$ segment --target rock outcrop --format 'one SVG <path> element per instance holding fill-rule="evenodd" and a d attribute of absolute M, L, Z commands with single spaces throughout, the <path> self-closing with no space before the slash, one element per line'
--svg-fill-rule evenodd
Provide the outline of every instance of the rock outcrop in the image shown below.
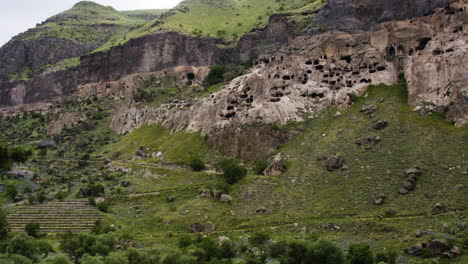
<path fill-rule="evenodd" d="M 329 0 L 325 7 L 314 20 L 306 31 L 309 33 L 326 30 L 368 30 L 380 23 L 397 20 L 401 20 L 429 15 L 435 8 L 445 7 L 457 0 L 365 0 L 357 1 L 349 0 Z"/>

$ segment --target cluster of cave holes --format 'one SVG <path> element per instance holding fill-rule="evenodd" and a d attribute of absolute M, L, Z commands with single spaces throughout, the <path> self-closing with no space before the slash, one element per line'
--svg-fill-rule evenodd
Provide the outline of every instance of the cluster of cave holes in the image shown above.
<path fill-rule="evenodd" d="M 241 95 L 240 95 L 234 100 L 229 101 L 229 104 L 226 109 L 228 111 L 227 114 L 224 114 L 224 117 L 228 119 L 234 118 L 236 115 L 236 109 L 242 105 L 246 106 L 248 108 L 252 107 L 252 104 L 254 100 L 254 96 L 250 94 L 251 89 L 252 88 L 248 87 L 243 90 L 243 91 Z"/>

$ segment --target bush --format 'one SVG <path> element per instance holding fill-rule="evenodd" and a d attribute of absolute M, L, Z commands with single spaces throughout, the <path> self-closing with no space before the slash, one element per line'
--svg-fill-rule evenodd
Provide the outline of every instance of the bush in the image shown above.
<path fill-rule="evenodd" d="M 8 198 L 13 201 L 14 200 L 18 193 L 17 188 L 13 185 L 7 185 L 7 188 L 6 186 L 5 192 Z"/>
<path fill-rule="evenodd" d="M 192 157 L 189 164 L 193 171 L 201 171 L 205 170 L 206 167 L 204 161 L 201 159 L 197 157 Z"/>
<path fill-rule="evenodd" d="M 0 208 L 0 242 L 5 241 L 8 237 L 9 231 L 9 227 L 6 214 L 4 210 Z"/>
<path fill-rule="evenodd" d="M 209 86 L 224 82 L 224 74 L 225 74 L 227 70 L 226 67 L 222 66 L 213 66 L 210 70 L 209 74 L 207 76 L 203 82 L 205 86 Z"/>
<path fill-rule="evenodd" d="M 233 184 L 242 179 L 247 175 L 247 170 L 239 164 L 239 162 L 235 160 L 224 160 L 219 163 L 218 163 L 217 167 L 220 168 L 223 172 L 223 176 L 228 184 Z"/>
<path fill-rule="evenodd" d="M 268 165 L 267 161 L 263 160 L 259 161 L 257 161 L 253 164 L 254 166 L 254 172 L 258 175 L 263 175 L 263 173 L 267 167 Z"/>
<path fill-rule="evenodd" d="M 345 263 L 345 258 L 343 253 L 341 249 L 333 243 L 329 241 L 323 239 L 319 239 L 311 244 L 308 248 L 306 255 L 306 263 L 310 263 L 333 264 L 341 264 Z"/>
<path fill-rule="evenodd" d="M 370 246 L 367 244 L 354 244 L 349 247 L 349 249 L 346 258 L 349 263 L 350 264 L 372 264 L 374 263 L 374 259 L 371 249 L 370 251 Z"/>
<path fill-rule="evenodd" d="M 22 147 L 16 147 L 11 150 L 11 159 L 17 162 L 23 163 L 27 161 L 32 155 L 32 153 L 33 153 L 31 149 L 29 149 Z"/>
<path fill-rule="evenodd" d="M 388 264 L 394 264 L 396 263 L 397 253 L 393 251 L 382 251 L 378 253 L 377 253 L 375 257 L 375 263 L 384 262 Z"/>
<path fill-rule="evenodd" d="M 29 236 L 37 238 L 38 237 L 39 237 L 40 224 L 32 222 L 33 223 L 27 223 L 25 227 L 25 231 Z"/>
<path fill-rule="evenodd" d="M 258 232 L 254 232 L 249 239 L 250 243 L 254 246 L 258 246 L 263 245 L 266 241 L 270 239 L 270 235 L 266 232 L 262 231 L 256 231 Z"/>
<path fill-rule="evenodd" d="M 106 202 L 102 202 L 98 204 L 97 205 L 98 210 L 100 210 L 100 211 L 105 213 L 109 212 L 109 204 Z"/>
<path fill-rule="evenodd" d="M 11 167 L 11 159 L 9 147 L 6 145 L 0 144 L 0 171 L 5 171 L 10 169 Z"/>
<path fill-rule="evenodd" d="M 60 191 L 56 193 L 55 198 L 58 200 L 62 201 L 67 197 L 68 193 L 64 191 Z"/>
<path fill-rule="evenodd" d="M 32 261 L 25 257 L 20 255 L 9 255 L 11 256 L 4 255 L 0 255 L 0 263 L 5 264 L 32 264 Z"/>

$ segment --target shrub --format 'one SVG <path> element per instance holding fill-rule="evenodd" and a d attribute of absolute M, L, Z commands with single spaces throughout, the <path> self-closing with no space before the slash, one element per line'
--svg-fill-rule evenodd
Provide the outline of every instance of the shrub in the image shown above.
<path fill-rule="evenodd" d="M 191 245 L 193 242 L 190 236 L 186 235 L 182 235 L 184 236 L 179 237 L 178 242 L 178 246 L 181 248 L 185 248 Z"/>
<path fill-rule="evenodd" d="M 32 261 L 29 259 L 23 256 L 19 255 L 9 255 L 11 256 L 5 255 L 0 255 L 0 263 L 5 264 L 32 264 Z"/>
<path fill-rule="evenodd" d="M 27 223 L 25 227 L 25 231 L 29 236 L 37 238 L 38 237 L 39 237 L 40 224 L 38 223 L 30 222 L 32 223 Z"/>
<path fill-rule="evenodd" d="M 239 162 L 235 160 L 224 160 L 219 163 L 218 163 L 217 167 L 220 168 L 223 172 L 223 176 L 228 184 L 233 184 L 242 179 L 247 175 L 247 170 L 239 164 Z"/>
<path fill-rule="evenodd" d="M 349 263 L 350 264 L 372 264 L 374 263 L 374 259 L 371 249 L 370 251 L 370 246 L 367 244 L 354 244 L 349 247 L 349 249 L 346 258 Z"/>
<path fill-rule="evenodd" d="M 222 66 L 213 66 L 210 70 L 209 74 L 207 76 L 203 82 L 205 86 L 209 86 L 224 82 L 224 74 L 225 74 L 227 70 L 226 67 Z"/>
<path fill-rule="evenodd" d="M 267 167 L 268 165 L 267 161 L 263 160 L 259 161 L 257 161 L 253 164 L 254 166 L 254 170 L 257 175 L 263 175 L 263 173 Z"/>
<path fill-rule="evenodd" d="M 306 263 L 310 263 L 333 264 L 341 264 L 345 263 L 345 258 L 343 253 L 341 249 L 333 243 L 329 241 L 323 239 L 319 239 L 311 244 L 308 248 L 306 255 Z"/>
<path fill-rule="evenodd" d="M 0 242 L 3 241 L 5 241 L 8 237 L 9 231 L 9 227 L 8 222 L 6 217 L 7 217 L 5 212 L 1 207 L 0 209 Z"/>
<path fill-rule="evenodd" d="M 396 263 L 397 253 L 393 251 L 382 251 L 378 253 L 377 253 L 375 257 L 375 263 L 384 262 L 388 264 L 394 264 Z"/>
<path fill-rule="evenodd" d="M 27 161 L 32 155 L 32 153 L 33 153 L 31 149 L 28 149 L 24 147 L 16 147 L 11 150 L 11 159 L 17 162 L 23 163 Z"/>
<path fill-rule="evenodd" d="M 109 212 L 109 204 L 106 202 L 102 202 L 98 204 L 97 205 L 98 210 L 100 210 L 100 211 L 105 213 Z"/>
<path fill-rule="evenodd" d="M 266 241 L 270 239 L 270 235 L 266 232 L 262 231 L 256 231 L 258 232 L 254 232 L 249 239 L 249 240 L 252 245 L 257 246 L 263 245 Z"/>
<path fill-rule="evenodd" d="M 7 145 L 4 145 L 0 143 L 0 171 L 5 171 L 10 169 L 11 167 L 11 158 L 9 148 Z"/>
<path fill-rule="evenodd" d="M 202 171 L 206 168 L 205 164 L 203 160 L 197 157 L 192 157 L 189 164 L 193 171 Z"/>
<path fill-rule="evenodd" d="M 68 193 L 64 191 L 60 191 L 56 193 L 55 198 L 58 200 L 62 201 L 67 197 Z"/>
<path fill-rule="evenodd" d="M 5 192 L 7 196 L 10 200 L 14 200 L 18 193 L 17 188 L 13 185 L 7 185 L 7 188 L 6 186 Z"/>

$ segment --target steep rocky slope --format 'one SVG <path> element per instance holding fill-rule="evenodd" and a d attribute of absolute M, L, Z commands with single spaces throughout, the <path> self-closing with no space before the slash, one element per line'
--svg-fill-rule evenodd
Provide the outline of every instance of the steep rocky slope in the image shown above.
<path fill-rule="evenodd" d="M 83 1 L 78 3 L 71 9 L 54 16 L 39 24 L 34 28 L 20 34 L 0 48 L 0 74 L 2 83 L 0 87 L 4 89 L 10 83 L 22 81 L 30 81 L 39 77 L 41 73 L 62 70 L 79 64 L 79 57 L 105 43 L 112 37 L 119 36 L 133 27 L 152 19 L 165 10 L 119 12 L 110 7 L 106 7 L 90 2 Z"/>

